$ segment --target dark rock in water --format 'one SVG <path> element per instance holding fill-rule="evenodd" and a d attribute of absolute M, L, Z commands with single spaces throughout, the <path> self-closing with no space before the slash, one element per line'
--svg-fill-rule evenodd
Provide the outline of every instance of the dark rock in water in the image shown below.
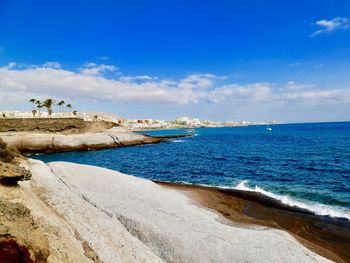
<path fill-rule="evenodd" d="M 31 176 L 31 172 L 15 164 L 12 164 L 0 162 L 0 182 L 1 184 L 12 185 L 16 185 L 18 181 L 29 180 Z"/>

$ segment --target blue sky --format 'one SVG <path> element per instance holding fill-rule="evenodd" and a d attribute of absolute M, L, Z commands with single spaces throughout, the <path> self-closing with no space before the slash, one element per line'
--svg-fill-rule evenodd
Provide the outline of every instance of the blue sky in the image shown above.
<path fill-rule="evenodd" d="M 108 111 L 131 118 L 146 117 L 168 119 L 183 115 L 222 120 L 276 120 L 289 122 L 312 121 L 349 120 L 350 106 L 350 1 L 259 1 L 255 0 L 235 1 L 93 1 L 38 1 L 0 0 L 0 96 L 0 109 L 31 109 L 25 102 L 32 96 L 43 98 L 49 96 L 70 101 L 80 110 Z"/>

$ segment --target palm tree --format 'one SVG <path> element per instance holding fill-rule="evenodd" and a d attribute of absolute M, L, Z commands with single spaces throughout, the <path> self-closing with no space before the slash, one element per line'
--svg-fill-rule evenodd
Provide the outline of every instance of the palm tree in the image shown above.
<path fill-rule="evenodd" d="M 52 107 L 54 103 L 52 99 L 50 98 L 49 98 L 45 100 L 42 105 L 46 108 L 49 116 L 51 117 L 51 116 L 53 112 Z"/>
<path fill-rule="evenodd" d="M 37 100 L 33 98 L 28 101 L 31 103 L 32 103 L 32 108 L 34 111 L 34 106 L 35 108 L 34 104 L 35 104 Z"/>
<path fill-rule="evenodd" d="M 71 104 L 67 104 L 66 107 L 70 109 L 72 108 L 72 105 Z"/>
<path fill-rule="evenodd" d="M 37 113 L 38 112 L 34 109 L 32 110 L 33 118 L 35 118 L 35 116 Z"/>
<path fill-rule="evenodd" d="M 37 106 L 36 107 L 38 108 L 39 116 L 40 118 L 41 114 L 41 109 L 43 106 L 42 102 L 40 100 L 36 100 L 35 103 Z"/>
<path fill-rule="evenodd" d="M 75 110 L 74 109 L 73 114 L 76 118 L 77 117 L 77 113 L 79 113 Z"/>
<path fill-rule="evenodd" d="M 65 103 L 66 102 L 62 100 L 58 102 L 57 105 L 59 106 L 59 110 L 61 113 L 61 118 L 62 116 L 62 107 Z"/>
<path fill-rule="evenodd" d="M 61 109 L 64 104 L 65 104 L 65 101 L 62 100 L 58 102 L 57 105 L 57 107 L 58 105 L 61 112 L 63 110 Z"/>

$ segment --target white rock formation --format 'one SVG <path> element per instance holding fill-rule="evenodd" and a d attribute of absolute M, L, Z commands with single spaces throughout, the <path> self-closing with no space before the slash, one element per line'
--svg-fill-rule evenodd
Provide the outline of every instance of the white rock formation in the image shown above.
<path fill-rule="evenodd" d="M 199 206 L 178 191 L 165 188 L 147 180 L 96 167 L 61 162 L 51 163 L 48 166 L 39 161 L 30 160 L 28 164 L 33 175 L 31 181 L 21 184 L 26 191 L 40 198 L 48 207 L 52 211 L 62 219 L 82 242 L 86 244 L 102 262 L 236 262 L 328 262 L 330 261 L 312 252 L 298 243 L 292 236 L 283 231 L 262 227 L 242 228 L 221 223 L 222 219 L 215 213 Z M 69 260 L 61 262 L 74 262 Z"/>
<path fill-rule="evenodd" d="M 49 133 L 18 132 L 0 133 L 0 137 L 11 147 L 16 147 L 18 150 L 26 152 L 55 152 L 77 150 L 82 150 L 106 148 L 121 146 L 142 144 L 145 143 L 150 143 L 157 140 L 146 136 L 134 133 L 119 127 L 115 127 L 104 132 L 76 134 L 68 135 Z"/>

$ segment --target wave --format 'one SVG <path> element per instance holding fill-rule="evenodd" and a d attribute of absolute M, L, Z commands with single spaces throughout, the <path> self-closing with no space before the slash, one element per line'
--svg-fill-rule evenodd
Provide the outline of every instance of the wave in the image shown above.
<path fill-rule="evenodd" d="M 334 218 L 347 218 L 350 222 L 350 209 L 322 204 L 310 201 L 302 200 L 297 200 L 285 195 L 281 195 L 270 192 L 263 189 L 258 186 L 250 187 L 247 180 L 244 180 L 236 185 L 234 188 L 236 190 L 254 192 L 259 193 L 279 201 L 284 204 L 292 207 L 296 207 L 307 210 L 317 215 L 328 216 Z"/>
<path fill-rule="evenodd" d="M 184 142 L 184 140 L 171 140 L 171 142 L 178 143 Z"/>

